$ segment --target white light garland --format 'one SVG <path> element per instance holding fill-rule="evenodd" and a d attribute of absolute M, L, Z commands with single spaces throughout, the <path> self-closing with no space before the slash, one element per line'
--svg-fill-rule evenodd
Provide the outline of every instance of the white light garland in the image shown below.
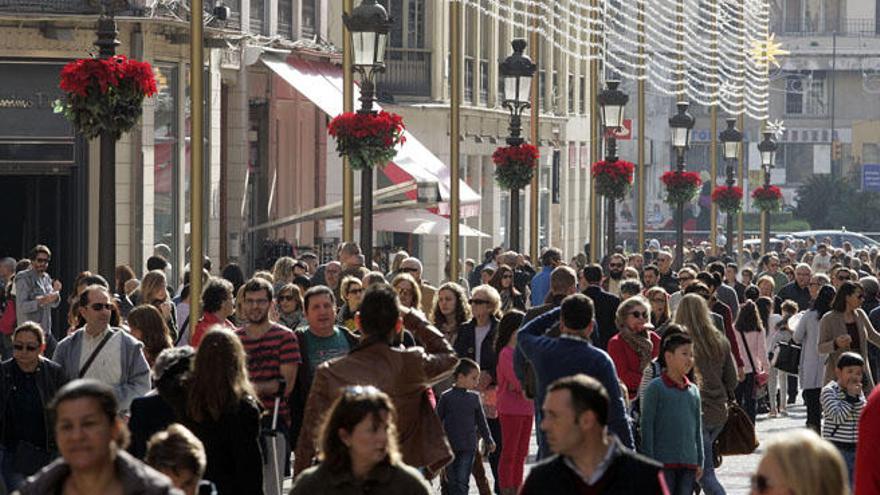
<path fill-rule="evenodd" d="M 595 7 L 587 0 L 447 0 L 459 2 L 522 32 L 536 32 L 557 50 L 577 60 L 601 60 L 608 71 L 629 80 L 644 80 L 659 93 L 707 106 L 715 105 L 728 114 L 745 114 L 756 120 L 766 120 L 768 116 L 770 85 L 770 59 L 758 47 L 769 47 L 769 0 L 599 0 Z"/>

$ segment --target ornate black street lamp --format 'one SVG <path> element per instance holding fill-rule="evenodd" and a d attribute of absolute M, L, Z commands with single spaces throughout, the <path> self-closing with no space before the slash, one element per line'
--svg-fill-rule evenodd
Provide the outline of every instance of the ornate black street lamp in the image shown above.
<path fill-rule="evenodd" d="M 727 125 L 726 129 L 720 133 L 719 138 L 722 143 L 722 150 L 723 156 L 726 162 L 726 184 L 729 188 L 733 188 L 736 182 L 735 173 L 735 167 L 739 154 L 740 146 L 743 136 L 741 132 L 735 127 L 736 123 L 736 118 L 728 118 L 726 121 Z M 732 212 L 727 211 L 727 238 L 725 249 L 728 256 L 733 256 L 733 246 L 734 216 Z"/>
<path fill-rule="evenodd" d="M 616 133 L 624 126 L 624 111 L 630 96 L 618 89 L 620 81 L 614 80 L 608 80 L 606 89 L 600 92 L 597 97 L 600 110 L 601 121 L 607 142 L 605 161 L 609 163 L 617 162 Z M 607 244 L 606 249 L 610 254 L 615 246 L 616 198 L 607 197 Z"/>
<path fill-rule="evenodd" d="M 518 146 L 523 144 L 524 140 L 521 136 L 522 127 L 521 118 L 523 111 L 531 107 L 530 100 L 532 78 L 537 67 L 524 52 L 527 45 L 525 39 L 516 39 L 511 42 L 514 53 L 504 60 L 499 67 L 500 76 L 504 79 L 504 93 L 503 106 L 510 111 L 510 119 L 509 136 L 505 142 L 510 146 Z M 520 252 L 520 224 L 519 189 L 511 189 L 510 194 L 510 250 Z"/>
<path fill-rule="evenodd" d="M 676 173 L 681 174 L 685 169 L 685 160 L 686 152 L 688 148 L 692 130 L 695 124 L 695 118 L 688 112 L 689 102 L 677 102 L 677 113 L 669 119 L 669 124 L 671 131 L 672 144 L 677 153 Z M 676 205 L 677 227 L 676 238 L 675 267 L 681 267 L 683 263 L 684 227 L 684 203 L 679 201 Z"/>
<path fill-rule="evenodd" d="M 773 133 L 764 131 L 763 134 L 763 139 L 758 145 L 758 150 L 760 155 L 762 168 L 764 175 L 764 185 L 765 191 L 769 189 L 771 177 L 771 171 L 775 165 L 775 157 L 778 146 Z M 763 211 L 764 219 L 764 227 L 762 233 L 762 250 L 766 253 L 769 246 L 771 216 L 769 211 Z"/>
<path fill-rule="evenodd" d="M 358 113 L 376 113 L 373 109 L 375 82 L 375 74 L 384 72 L 385 66 L 384 61 L 388 35 L 393 22 L 384 7 L 375 0 L 362 0 L 361 4 L 352 11 L 351 15 L 343 14 L 343 21 L 351 37 L 353 68 L 360 76 L 361 106 Z M 373 167 L 365 167 L 361 172 L 361 211 L 360 246 L 368 261 L 372 259 L 373 230 L 372 226 L 373 196 Z"/>

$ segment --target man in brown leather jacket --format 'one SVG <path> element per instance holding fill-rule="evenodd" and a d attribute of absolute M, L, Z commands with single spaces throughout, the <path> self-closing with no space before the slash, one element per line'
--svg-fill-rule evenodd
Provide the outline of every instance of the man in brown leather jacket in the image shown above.
<path fill-rule="evenodd" d="M 425 467 L 434 473 L 452 460 L 452 453 L 439 420 L 428 398 L 427 392 L 430 387 L 451 375 L 458 362 L 455 352 L 440 332 L 419 313 L 400 309 L 396 294 L 390 286 L 382 284 L 370 287 L 365 293 L 357 318 L 357 324 L 364 336 L 359 346 L 346 356 L 324 363 L 317 369 L 305 409 L 302 426 L 295 453 L 294 474 L 298 474 L 311 465 L 315 454 L 315 442 L 324 415 L 338 397 L 342 388 L 353 385 L 372 385 L 387 393 L 396 407 L 398 438 L 404 462 L 415 467 Z M 424 347 L 399 348 L 390 344 L 405 325 Z"/>

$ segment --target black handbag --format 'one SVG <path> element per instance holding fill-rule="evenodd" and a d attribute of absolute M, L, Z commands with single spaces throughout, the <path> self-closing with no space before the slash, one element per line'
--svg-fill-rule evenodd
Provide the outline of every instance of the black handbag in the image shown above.
<path fill-rule="evenodd" d="M 802 347 L 792 342 L 778 342 L 777 351 L 775 358 L 774 367 L 787 373 L 794 374 L 798 374 L 799 370 Z"/>
<path fill-rule="evenodd" d="M 19 441 L 15 450 L 13 466 L 16 471 L 26 476 L 30 476 L 36 473 L 51 462 L 55 456 L 51 452 L 25 441 Z"/>

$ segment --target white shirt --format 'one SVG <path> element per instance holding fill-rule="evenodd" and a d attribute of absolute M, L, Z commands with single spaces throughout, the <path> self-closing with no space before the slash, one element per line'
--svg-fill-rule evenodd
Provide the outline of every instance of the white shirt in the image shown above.
<path fill-rule="evenodd" d="M 122 341 L 120 337 L 121 331 L 117 331 L 110 338 L 95 359 L 83 377 L 95 379 L 110 386 L 115 386 L 119 384 L 122 378 L 121 361 Z M 81 370 L 106 333 L 110 331 L 108 326 L 103 332 L 93 337 L 87 332 L 83 332 L 83 336 L 79 366 Z"/>
<path fill-rule="evenodd" d="M 484 341 L 491 329 L 491 323 L 485 326 L 479 326 L 475 327 L 475 360 L 477 363 L 481 363 L 481 349 L 483 341 Z"/>

